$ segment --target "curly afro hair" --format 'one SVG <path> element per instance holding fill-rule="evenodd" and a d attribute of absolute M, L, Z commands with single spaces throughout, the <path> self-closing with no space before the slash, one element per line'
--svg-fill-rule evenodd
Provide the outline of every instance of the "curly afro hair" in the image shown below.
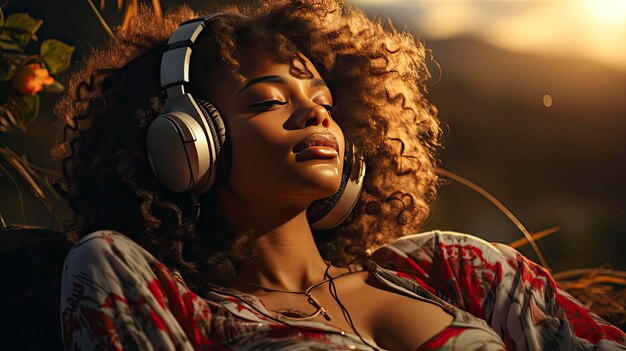
<path fill-rule="evenodd" d="M 344 223 L 331 230 L 314 232 L 317 245 L 324 257 L 339 266 L 363 257 L 365 253 L 398 237 L 419 231 L 428 217 L 430 205 L 435 198 L 439 182 L 434 170 L 437 165 L 436 152 L 440 145 L 441 133 L 436 108 L 425 99 L 425 81 L 431 78 L 426 63 L 427 49 L 409 33 L 396 31 L 391 24 L 369 19 L 363 12 L 336 0 L 267 0 L 255 7 L 226 7 L 221 10 L 246 16 L 223 16 L 212 23 L 195 43 L 191 76 L 201 75 L 210 68 L 195 69 L 194 60 L 224 65 L 233 77 L 243 82 L 244 78 L 238 73 L 237 52 L 248 42 L 266 43 L 264 49 L 282 62 L 290 62 L 299 51 L 312 61 L 333 93 L 335 104 L 333 115 L 346 134 L 366 156 L 367 168 L 364 189 L 356 206 Z M 148 7 L 141 7 L 133 21 L 103 48 L 94 50 L 70 80 L 69 92 L 56 109 L 64 128 L 64 140 L 53 151 L 62 161 L 68 201 L 75 213 L 68 234 L 73 241 L 97 229 L 113 229 L 125 234 L 143 246 L 172 269 L 179 270 L 192 287 L 201 288 L 202 282 L 232 279 L 245 250 L 242 239 L 229 236 L 220 217 L 214 190 L 202 195 L 201 201 L 206 208 L 198 220 L 193 220 L 192 203 L 188 194 L 171 192 L 158 183 L 150 168 L 145 143 L 148 125 L 156 117 L 165 99 L 159 83 L 159 64 L 168 39 L 180 22 L 200 16 L 183 5 L 159 19 Z"/>

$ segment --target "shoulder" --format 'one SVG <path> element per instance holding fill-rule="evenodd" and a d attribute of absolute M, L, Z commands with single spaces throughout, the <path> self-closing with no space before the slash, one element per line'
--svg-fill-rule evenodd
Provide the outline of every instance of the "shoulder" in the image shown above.
<path fill-rule="evenodd" d="M 70 251 L 66 259 L 61 284 L 61 302 L 60 307 L 64 341 L 67 349 L 92 349 L 108 345 L 116 349 L 193 349 L 181 325 L 195 327 L 196 321 L 190 318 L 198 311 L 206 311 L 205 304 L 187 289 L 183 281 L 173 274 L 159 261 L 143 248 L 121 233 L 110 230 L 101 230 L 89 234 L 78 241 Z M 210 320 L 203 315 L 204 320 Z"/>
<path fill-rule="evenodd" d="M 493 244 L 475 236 L 457 232 L 436 230 L 428 232 L 404 236 L 378 249 L 372 255 L 372 260 L 379 266 L 394 272 L 394 274 L 410 279 L 429 292 L 460 308 L 470 312 L 479 317 L 483 316 L 482 307 L 483 303 L 482 299 L 486 297 L 502 279 L 504 274 L 514 279 L 519 252 L 513 251 L 505 253 Z M 507 245 L 497 244 L 502 247 Z"/>
<path fill-rule="evenodd" d="M 108 230 L 103 230 L 95 231 L 83 237 L 73 246 L 72 251 L 88 251 L 93 253 L 95 251 L 109 248 L 113 246 L 135 248 L 139 250 L 140 246 L 122 233 L 112 230 Z"/>
<path fill-rule="evenodd" d="M 494 299 L 502 292 L 503 299 L 526 288 L 519 283 L 553 289 L 551 278 L 546 270 L 527 259 L 514 249 L 503 244 L 491 243 L 475 236 L 457 232 L 436 230 L 428 232 L 404 236 L 380 248 L 372 255 L 372 259 L 381 267 L 394 271 L 396 274 L 414 281 L 426 290 L 459 308 L 469 312 L 482 319 L 491 314 Z M 523 281 L 518 280 L 522 277 Z"/>
<path fill-rule="evenodd" d="M 376 250 L 372 256 L 375 260 L 395 256 L 400 258 L 425 259 L 439 257 L 475 258 L 490 261 L 502 259 L 504 254 L 502 248 L 509 254 L 514 253 L 507 250 L 503 244 L 492 243 L 473 235 L 451 231 L 434 230 L 427 232 L 407 235 L 399 238 L 394 241 L 387 244 Z"/>
<path fill-rule="evenodd" d="M 61 288 L 63 299 L 75 294 L 78 288 L 80 295 L 90 296 L 94 301 L 103 301 L 111 294 L 116 294 L 120 296 L 147 296 L 156 292 L 160 296 L 165 294 L 161 291 L 163 286 L 171 287 L 172 292 L 187 291 L 185 284 L 179 276 L 174 274 L 162 263 L 142 247 L 121 233 L 110 230 L 99 230 L 84 237 L 75 244 L 66 257 L 62 275 Z"/>
<path fill-rule="evenodd" d="M 85 264 L 92 262 L 99 262 L 104 263 L 112 257 L 121 257 L 129 255 L 137 256 L 144 256 L 151 259 L 152 255 L 142 247 L 123 234 L 112 230 L 98 230 L 87 235 L 80 239 L 70 250 L 67 255 L 66 262 L 70 262 L 79 261 Z"/>
<path fill-rule="evenodd" d="M 130 281 L 137 282 L 151 279 L 154 275 L 155 268 L 164 268 L 163 264 L 145 249 L 121 233 L 111 230 L 99 230 L 87 235 L 80 240 L 71 248 L 66 257 L 63 272 L 63 282 L 70 284 L 72 279 L 87 280 L 101 283 L 108 286 L 124 281 Z"/>
<path fill-rule="evenodd" d="M 401 246 L 422 245 L 425 243 L 439 242 L 440 243 L 449 243 L 475 245 L 491 245 L 491 244 L 478 236 L 452 231 L 435 230 L 426 232 L 406 235 L 398 238 L 389 244 L 393 246 Z"/>

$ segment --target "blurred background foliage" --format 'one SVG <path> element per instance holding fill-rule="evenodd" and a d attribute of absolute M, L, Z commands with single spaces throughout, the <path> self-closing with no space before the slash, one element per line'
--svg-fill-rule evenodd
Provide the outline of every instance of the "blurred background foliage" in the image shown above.
<path fill-rule="evenodd" d="M 53 77 L 69 67 L 74 47 L 55 39 L 46 39 L 38 45 L 37 33 L 44 20 L 32 18 L 28 13 L 16 13 L 6 16 L 0 7 L 0 135 L 15 133 L 21 136 L 27 131 L 27 127 L 37 118 L 40 108 L 39 92 L 60 93 L 64 91 L 64 86 Z M 10 146 L 3 144 L 0 147 L 0 170 L 3 180 L 8 180 L 17 194 L 17 207 L 24 223 L 26 210 L 22 188 L 30 189 L 35 199 L 41 201 L 52 217 L 60 224 L 47 197 L 51 196 L 58 199 L 46 175 L 59 177 L 59 173 L 55 169 L 42 167 L 29 163 L 25 155 L 19 155 Z M 0 215 L 8 203 L 4 202 L 5 206 L 0 211 Z"/>
<path fill-rule="evenodd" d="M 529 231 L 544 237 L 536 242 L 557 279 L 577 297 L 624 328 L 625 289 L 626 249 L 626 141 L 626 44 L 626 2 L 610 0 L 477 1 L 353 0 L 373 18 L 390 18 L 396 28 L 411 31 L 433 52 L 429 64 L 434 78 L 429 84 L 429 100 L 437 106 L 446 136 L 441 156 L 443 168 L 451 172 L 436 201 L 425 229 L 446 229 L 473 234 L 488 240 L 512 244 L 533 260 L 539 261 L 515 225 L 479 189 L 485 189 L 509 209 Z M 78 65 L 92 48 L 100 46 L 118 28 L 126 26 L 140 0 L 69 0 L 62 2 L 27 0 L 4 1 L 0 18 L 0 224 L 7 236 L 0 236 L 1 263 L 9 277 L 59 273 L 61 257 L 48 248 L 67 249 L 69 244 L 63 240 L 63 225 L 70 217 L 70 210 L 54 190 L 54 180 L 60 176 L 60 161 L 53 159 L 48 151 L 63 137 L 51 110 L 59 99 L 70 70 Z M 48 330 L 44 319 L 33 327 L 41 329 L 41 338 L 32 338 L 31 345 L 58 345 L 58 329 Z M 52 289 L 59 282 L 30 279 L 21 290 L 27 296 L 40 296 L 42 288 Z M 249 4 L 253 1 L 221 1 L 185 0 L 195 10 L 210 12 L 223 3 Z M 181 1 L 142 0 L 156 8 L 158 14 Z M 38 299 L 41 310 L 57 302 L 54 294 Z M 13 308 L 14 314 L 1 323 L 31 320 Z M 24 259 L 33 263 L 31 271 L 22 267 Z M 15 301 L 4 300 L 3 309 Z M 21 242 L 13 240 L 19 234 Z"/>

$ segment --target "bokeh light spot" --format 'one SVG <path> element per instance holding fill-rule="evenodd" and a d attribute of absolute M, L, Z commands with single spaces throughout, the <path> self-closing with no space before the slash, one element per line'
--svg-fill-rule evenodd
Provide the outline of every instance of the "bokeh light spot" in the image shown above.
<path fill-rule="evenodd" d="M 548 108 L 552 106 L 553 100 L 551 95 L 547 94 L 543 96 L 543 105 Z"/>

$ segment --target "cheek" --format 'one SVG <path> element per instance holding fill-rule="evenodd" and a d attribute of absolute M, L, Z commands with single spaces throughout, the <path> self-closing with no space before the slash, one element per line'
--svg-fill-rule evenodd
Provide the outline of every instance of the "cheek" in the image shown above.
<path fill-rule="evenodd" d="M 257 192 L 263 188 L 271 188 L 274 184 L 278 186 L 283 180 L 285 173 L 286 158 L 289 154 L 289 146 L 285 144 L 286 138 L 280 128 L 250 123 L 246 125 L 233 126 L 230 134 L 232 145 L 232 163 L 230 175 L 230 181 L 232 186 L 242 192 Z"/>
<path fill-rule="evenodd" d="M 288 150 L 286 131 L 279 125 L 275 123 L 244 123 L 232 129 L 233 133 L 231 134 L 233 146 L 233 151 L 238 155 L 248 159 L 275 160 L 283 156 L 286 150 Z"/>
<path fill-rule="evenodd" d="M 256 122 L 244 121 L 231 127 L 229 133 L 232 144 L 232 163 L 229 178 L 231 189 L 241 196 L 258 196 L 271 195 L 275 197 L 306 197 L 319 198 L 332 195 L 339 187 L 345 149 L 345 139 L 340 127 L 334 121 L 328 130 L 336 137 L 341 149 L 340 156 L 335 164 L 296 163 L 294 155 L 291 151 L 296 142 L 293 136 L 293 131 L 285 130 L 281 124 L 276 123 L 270 119 L 258 119 Z"/>

